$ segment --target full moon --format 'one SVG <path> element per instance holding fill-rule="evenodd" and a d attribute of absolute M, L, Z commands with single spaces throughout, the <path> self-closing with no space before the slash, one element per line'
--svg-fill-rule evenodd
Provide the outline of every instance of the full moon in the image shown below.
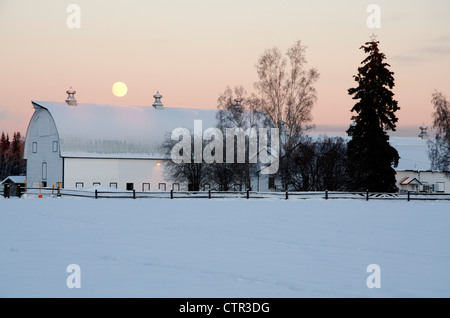
<path fill-rule="evenodd" d="M 121 82 L 117 82 L 113 84 L 112 89 L 113 94 L 118 97 L 122 97 L 126 95 L 127 93 L 127 86 L 125 83 Z"/>

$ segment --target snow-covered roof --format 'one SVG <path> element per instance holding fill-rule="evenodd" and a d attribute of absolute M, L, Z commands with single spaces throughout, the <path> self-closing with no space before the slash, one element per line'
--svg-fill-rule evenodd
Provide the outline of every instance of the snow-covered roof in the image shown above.
<path fill-rule="evenodd" d="M 26 176 L 8 176 L 8 177 L 4 179 L 4 180 L 0 182 L 0 184 L 2 184 L 9 180 L 16 184 L 25 183 Z"/>
<path fill-rule="evenodd" d="M 422 139 L 418 137 L 403 137 L 391 136 L 389 141 L 392 146 L 397 149 L 399 154 L 400 158 L 398 166 L 395 170 L 431 170 L 431 162 L 428 156 L 428 148 L 427 139 Z"/>
<path fill-rule="evenodd" d="M 408 137 L 390 136 L 389 143 L 398 151 L 400 158 L 399 163 L 396 170 L 420 170 L 422 171 L 431 169 L 431 162 L 428 156 L 428 148 L 427 139 L 422 139 L 418 137 Z M 323 135 L 321 136 L 336 137 L 340 137 L 347 141 L 352 137 L 345 135 Z M 313 134 L 309 134 L 314 138 L 317 138 L 321 135 Z"/>
<path fill-rule="evenodd" d="M 410 177 L 407 177 L 406 179 L 399 183 L 402 185 L 416 184 L 420 184 L 420 185 L 422 184 L 418 179 Z"/>
<path fill-rule="evenodd" d="M 49 111 L 55 123 L 58 132 L 60 143 L 60 152 L 62 157 L 123 158 L 161 158 L 161 152 L 159 148 L 169 132 L 178 127 L 187 128 L 193 131 L 194 125 L 194 120 L 202 120 L 203 130 L 216 125 L 216 109 L 165 108 L 160 111 L 150 106 L 122 106 L 91 104 L 79 104 L 75 106 L 69 106 L 63 102 L 32 101 L 33 105 L 37 109 L 43 108 Z"/>
<path fill-rule="evenodd" d="M 36 109 L 42 108 L 48 110 L 52 116 L 58 131 L 60 143 L 60 152 L 62 157 L 122 158 L 162 159 L 160 145 L 173 130 L 178 127 L 187 128 L 193 131 L 194 125 L 194 120 L 202 120 L 202 130 L 216 126 L 216 109 L 168 108 L 158 110 L 151 106 L 123 106 L 92 104 L 79 104 L 75 106 L 69 106 L 64 102 L 32 101 Z M 390 144 L 399 151 L 400 159 L 397 170 L 431 170 L 431 164 L 428 154 L 427 140 L 416 137 L 402 137 L 390 136 Z M 343 137 L 346 141 L 350 138 L 346 135 L 325 135 L 331 137 Z M 320 135 L 314 134 L 308 134 L 315 138 Z"/>

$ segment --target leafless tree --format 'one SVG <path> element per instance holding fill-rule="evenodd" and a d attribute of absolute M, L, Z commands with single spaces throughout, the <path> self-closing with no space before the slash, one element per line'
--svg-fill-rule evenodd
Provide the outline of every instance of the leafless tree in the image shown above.
<path fill-rule="evenodd" d="M 435 139 L 429 141 L 429 155 L 432 165 L 432 170 L 446 171 L 448 176 L 450 176 L 450 108 L 450 104 L 443 93 L 435 91 L 432 96 L 432 103 L 434 107 L 433 119 L 434 117 L 433 126 L 436 131 Z"/>
<path fill-rule="evenodd" d="M 314 68 L 306 69 L 305 46 L 301 45 L 301 41 L 297 41 L 287 51 L 284 56 L 277 47 L 266 50 L 256 64 L 258 80 L 255 84 L 259 99 L 256 103 L 259 109 L 266 113 L 280 130 L 280 143 L 284 161 L 291 160 L 290 154 L 299 144 L 301 134 L 312 127 L 311 123 L 312 119 L 311 112 L 313 106 L 317 99 L 317 92 L 314 86 L 319 77 L 319 72 Z M 288 184 L 288 172 L 285 168 L 285 163 L 280 159 L 280 166 L 279 175 L 284 186 L 287 190 Z"/>
<path fill-rule="evenodd" d="M 259 106 L 272 120 L 278 126 L 282 120 L 289 127 L 288 135 L 298 134 L 312 127 L 310 124 L 312 120 L 311 111 L 313 106 L 317 99 L 317 93 L 314 85 L 320 76 L 316 68 L 306 69 L 305 46 L 301 45 L 301 41 L 297 41 L 293 46 L 289 48 L 285 57 L 277 47 L 266 50 L 259 59 L 256 65 L 258 77 L 255 87 L 259 94 Z"/>
<path fill-rule="evenodd" d="M 247 189 L 251 189 L 251 178 L 256 175 L 259 165 L 256 163 L 250 163 L 249 150 L 250 137 L 253 133 L 257 134 L 257 129 L 261 127 L 271 127 L 271 121 L 263 112 L 256 110 L 258 99 L 254 94 L 248 95 L 245 89 L 241 85 L 231 89 L 229 86 L 218 98 L 217 126 L 223 132 L 224 158 L 223 163 L 213 163 L 210 168 L 210 179 L 215 181 L 216 186 L 220 189 L 226 191 L 233 188 L 233 186 L 240 185 Z M 226 147 L 227 129 L 238 129 L 240 128 L 247 132 L 245 140 L 245 148 L 246 150 L 244 163 L 239 163 L 237 159 L 237 139 L 234 143 L 234 161 L 231 163 L 225 161 Z"/>
<path fill-rule="evenodd" d="M 209 165 L 204 162 L 198 163 L 194 162 L 194 136 L 192 132 L 190 141 L 191 149 L 191 158 L 190 162 L 182 162 L 178 163 L 171 160 L 164 161 L 164 175 L 165 179 L 187 184 L 189 191 L 198 191 L 202 189 L 205 184 L 209 183 L 208 178 L 210 174 Z M 174 148 L 174 145 L 179 141 L 175 140 L 172 140 L 168 133 L 165 140 L 161 145 L 161 149 L 167 158 L 171 158 L 171 153 Z"/>
<path fill-rule="evenodd" d="M 342 138 L 338 137 L 333 138 L 327 137 L 322 137 L 316 140 L 304 135 L 301 139 L 299 145 L 290 153 L 291 159 L 285 163 L 285 169 L 287 173 L 287 177 L 290 190 L 301 191 L 316 191 L 333 190 L 331 191 L 345 190 L 346 184 L 346 174 L 345 170 L 346 164 L 346 143 Z"/>

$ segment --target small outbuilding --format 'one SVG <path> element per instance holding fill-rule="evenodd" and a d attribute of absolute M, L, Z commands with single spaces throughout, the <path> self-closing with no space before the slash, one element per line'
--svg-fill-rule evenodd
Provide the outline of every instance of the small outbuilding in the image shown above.
<path fill-rule="evenodd" d="M 3 186 L 3 195 L 5 198 L 9 198 L 11 196 L 15 196 L 20 197 L 25 187 L 25 183 L 26 177 L 24 176 L 10 176 L 6 178 L 0 183 L 0 185 Z"/>

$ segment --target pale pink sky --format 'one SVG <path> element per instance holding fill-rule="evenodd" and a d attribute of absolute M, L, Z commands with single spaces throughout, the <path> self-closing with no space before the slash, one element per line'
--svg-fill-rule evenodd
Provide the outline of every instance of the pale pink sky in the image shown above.
<path fill-rule="evenodd" d="M 225 1 L 205 0 L 138 1 L 36 0 L 0 0 L 0 129 L 11 133 L 18 130 L 24 134 L 33 111 L 30 100 L 63 101 L 66 97 L 65 91 L 71 86 L 76 89 L 78 102 L 121 105 L 152 105 L 152 96 L 158 89 L 163 96 L 162 102 L 168 107 L 216 108 L 217 97 L 228 86 L 243 85 L 250 92 L 256 79 L 255 63 L 264 50 L 276 46 L 284 51 L 298 39 L 307 47 L 306 55 L 309 67 L 316 67 L 321 75 L 317 85 L 319 99 L 313 110 L 313 124 L 347 126 L 350 122 L 350 110 L 354 103 L 346 91 L 355 84 L 352 77 L 365 56 L 359 48 L 373 32 L 377 34 L 381 49 L 386 55 L 396 79 L 395 96 L 401 108 L 398 114 L 400 127 L 431 124 L 431 94 L 436 89 L 450 97 L 450 0 L 419 1 L 415 0 L 382 1 L 344 0 L 303 1 L 299 0 L 229 0 Z M 373 2 L 381 7 L 381 29 L 369 29 L 366 24 L 367 16 L 366 8 Z M 81 7 L 81 29 L 67 28 L 67 6 L 73 2 Z M 121 98 L 112 95 L 111 88 L 115 81 L 124 81 L 128 86 L 128 94 Z"/>

